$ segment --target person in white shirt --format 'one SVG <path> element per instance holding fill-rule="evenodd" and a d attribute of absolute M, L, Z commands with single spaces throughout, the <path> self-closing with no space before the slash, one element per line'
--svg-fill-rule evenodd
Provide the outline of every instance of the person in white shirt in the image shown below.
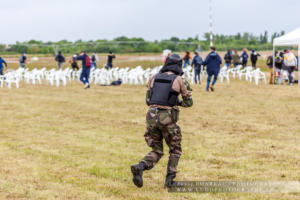
<path fill-rule="evenodd" d="M 284 54 L 284 58 L 283 60 L 284 64 L 287 68 L 288 72 L 289 84 L 292 85 L 293 85 L 293 78 L 292 74 L 294 71 L 297 65 L 297 59 L 293 53 L 289 50 L 286 50 L 286 53 Z"/>

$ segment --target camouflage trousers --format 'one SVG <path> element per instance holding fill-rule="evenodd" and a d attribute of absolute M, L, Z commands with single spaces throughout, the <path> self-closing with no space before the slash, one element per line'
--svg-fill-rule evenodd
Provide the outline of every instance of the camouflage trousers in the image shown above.
<path fill-rule="evenodd" d="M 171 110 L 163 110 L 155 108 L 150 108 L 147 114 L 146 120 L 147 124 L 147 129 L 144 136 L 148 146 L 152 148 L 152 151 L 147 154 L 142 160 L 142 162 L 146 163 L 146 170 L 149 170 L 155 166 L 155 165 L 161 158 L 164 155 L 163 150 L 163 139 L 164 139 L 169 148 L 169 160 L 167 169 L 167 173 L 176 173 L 179 160 L 182 153 L 181 145 L 181 141 L 182 137 L 180 127 L 176 125 L 176 121 L 172 117 Z"/>

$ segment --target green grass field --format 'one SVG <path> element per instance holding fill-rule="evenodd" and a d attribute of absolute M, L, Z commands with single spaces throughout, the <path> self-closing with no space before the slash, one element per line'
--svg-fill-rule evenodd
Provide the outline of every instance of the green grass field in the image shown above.
<path fill-rule="evenodd" d="M 165 155 L 153 170 L 144 173 L 144 187 L 140 189 L 133 186 L 130 165 L 137 163 L 151 149 L 146 146 L 143 136 L 145 129 L 145 116 L 147 109 L 145 102 L 145 86 L 100 87 L 92 85 L 91 90 L 84 90 L 80 83 L 73 82 L 67 86 L 59 88 L 43 85 L 21 85 L 21 89 L 0 88 L 0 155 L 0 199 L 132 199 L 159 199 L 163 200 L 186 199 L 271 199 L 299 199 L 299 194 L 243 194 L 239 193 L 225 194 L 183 194 L 169 193 L 163 188 L 169 149 L 165 147 Z M 298 87 L 261 85 L 257 86 L 245 82 L 233 80 L 230 85 L 218 83 L 214 93 L 206 93 L 203 85 L 193 86 L 194 107 L 181 110 L 179 125 L 182 129 L 183 139 L 182 143 L 183 153 L 179 165 L 179 171 L 176 180 L 196 181 L 221 180 L 299 180 L 300 147 L 299 143 L 300 119 L 300 93 Z"/>

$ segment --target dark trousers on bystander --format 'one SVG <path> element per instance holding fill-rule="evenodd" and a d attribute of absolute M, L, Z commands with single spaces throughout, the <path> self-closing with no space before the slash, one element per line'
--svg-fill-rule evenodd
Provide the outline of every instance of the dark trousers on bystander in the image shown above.
<path fill-rule="evenodd" d="M 293 80 L 292 73 L 294 72 L 295 68 L 295 66 L 289 66 L 288 69 L 288 75 L 289 83 L 292 84 L 293 84 Z"/>
<path fill-rule="evenodd" d="M 201 65 L 196 65 L 194 69 L 195 76 L 194 80 L 196 84 L 197 83 L 199 82 L 200 85 L 201 79 L 201 75 L 200 77 L 201 69 Z"/>
<path fill-rule="evenodd" d="M 85 84 L 89 84 L 89 78 L 90 72 L 90 68 L 86 67 L 84 67 L 83 66 L 82 71 L 80 78 L 80 81 L 84 83 Z"/>

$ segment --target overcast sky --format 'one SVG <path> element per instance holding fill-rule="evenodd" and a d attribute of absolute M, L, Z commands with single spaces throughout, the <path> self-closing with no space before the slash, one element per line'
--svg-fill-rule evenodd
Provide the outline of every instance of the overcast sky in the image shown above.
<path fill-rule="evenodd" d="M 137 37 L 142 37 L 148 40 L 157 40 L 164 39 L 174 36 L 182 38 L 193 37 L 197 34 L 201 36 L 209 30 L 208 14 L 209 0 L 21 0 L 9 0 L 7 1 L 1 1 L 0 14 L 1 29 L 0 36 L 0 43 L 13 43 L 16 41 L 26 41 L 32 39 L 47 41 L 56 41 L 64 39 L 74 41 L 80 39 L 84 40 L 97 39 L 111 39 L 118 36 Z M 251 32 L 257 34 L 261 33 L 265 30 L 272 32 L 284 30 L 287 32 L 299 27 L 300 23 L 300 0 L 213 0 L 214 30 L 217 33 L 231 34 L 239 32 Z"/>

